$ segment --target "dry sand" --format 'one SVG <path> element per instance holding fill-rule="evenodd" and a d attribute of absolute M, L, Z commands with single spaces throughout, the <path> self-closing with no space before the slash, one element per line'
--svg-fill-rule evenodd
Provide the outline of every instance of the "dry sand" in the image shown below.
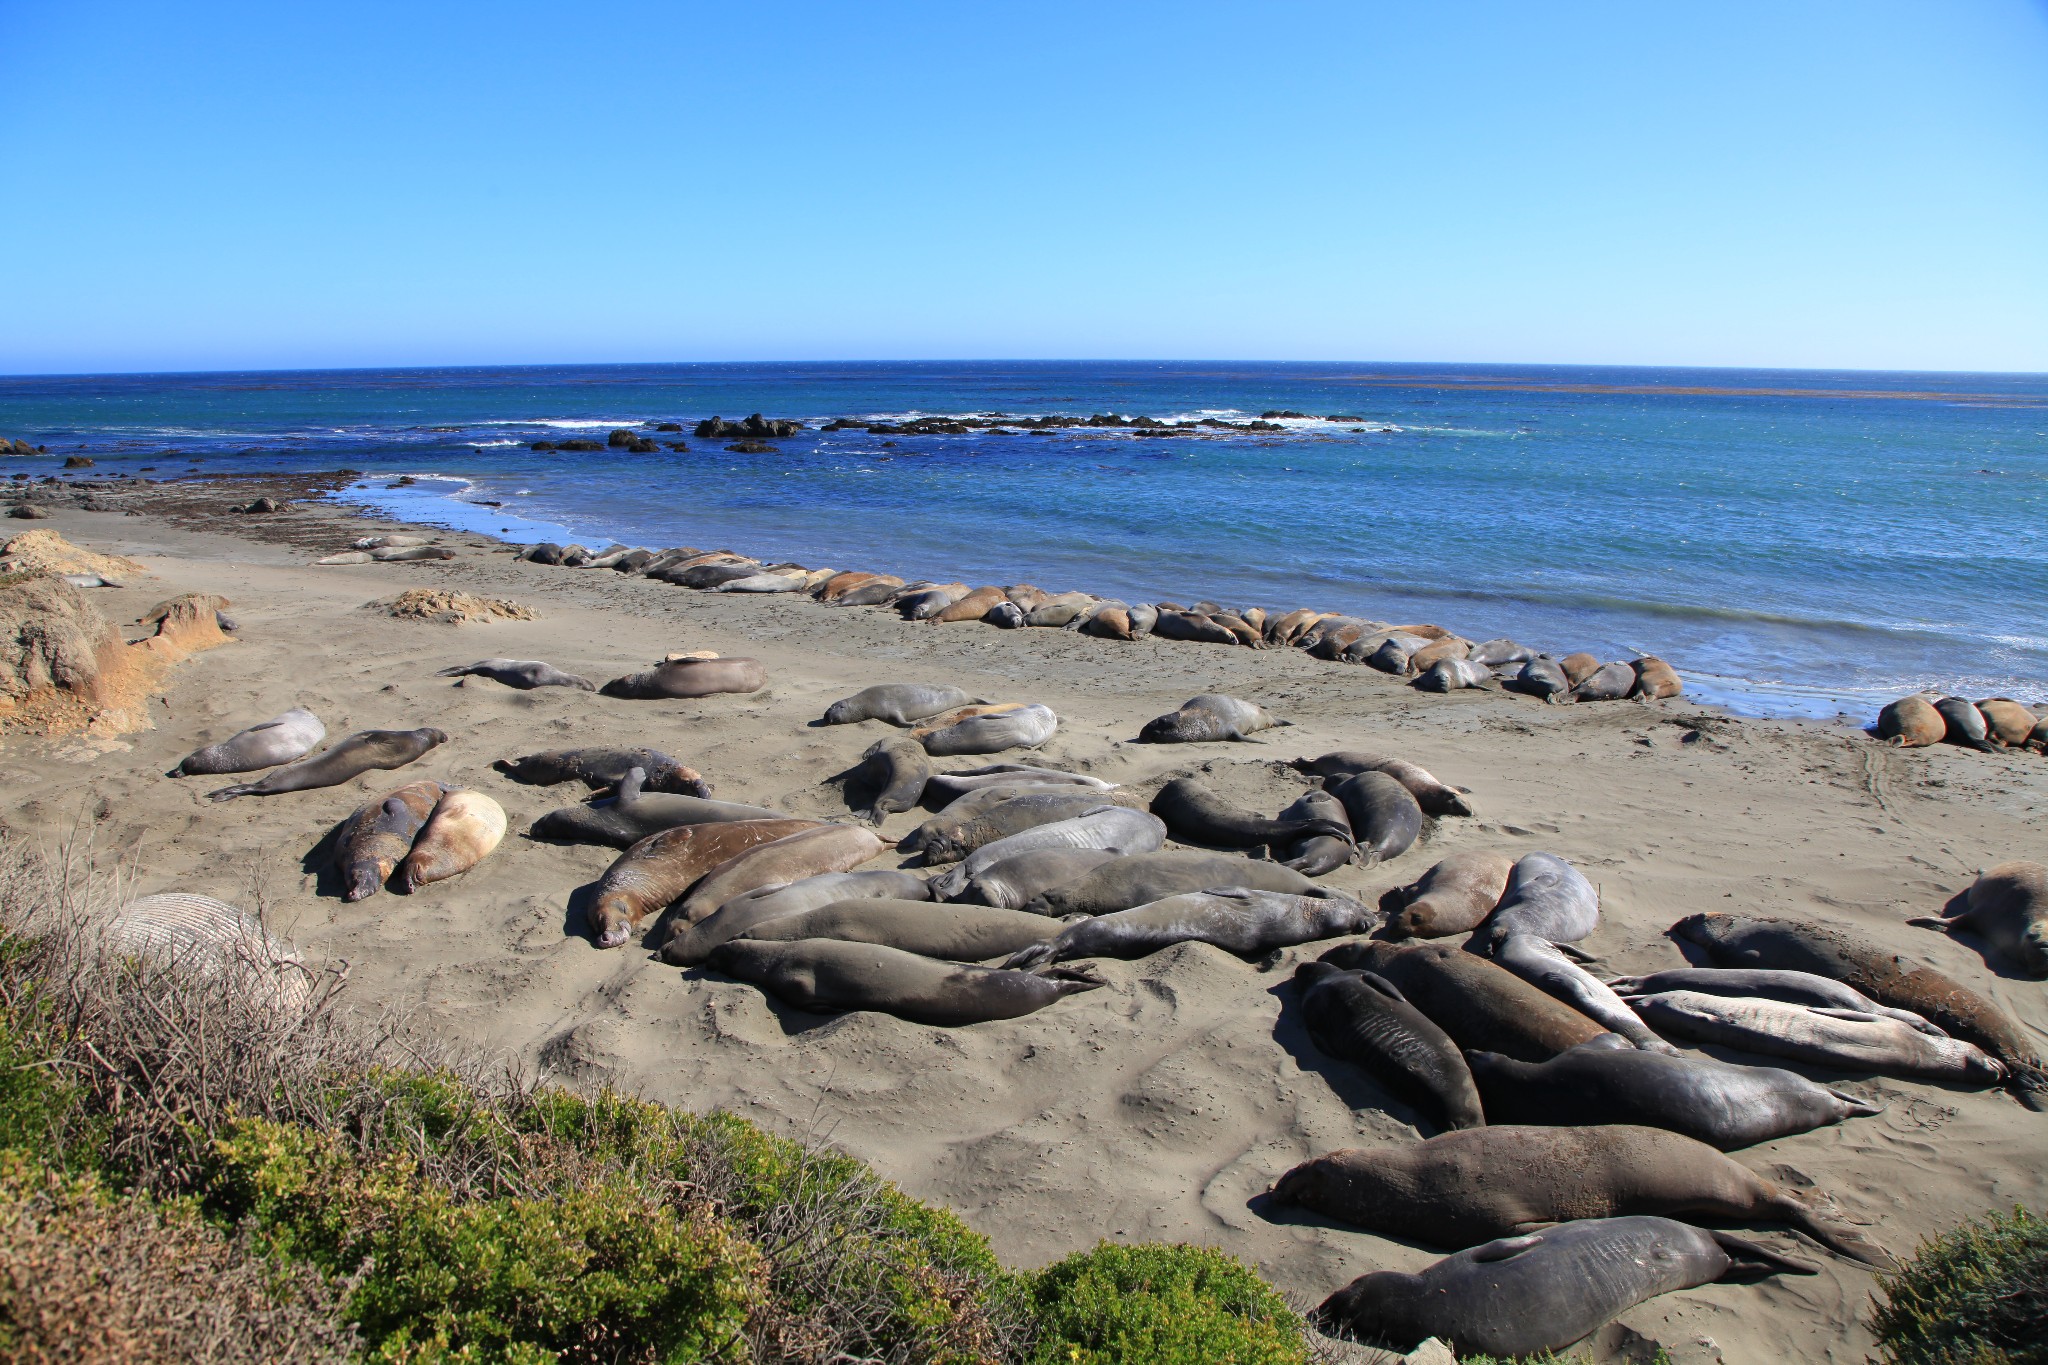
<path fill-rule="evenodd" d="M 156 728 L 125 741 L 8 741 L 0 750 L 0 817 L 11 831 L 52 843 L 87 825 L 101 855 L 127 854 L 138 893 L 181 890 L 255 903 L 308 955 L 347 959 L 358 1006 L 412 1011 L 431 1027 L 572 1083 L 607 1081 L 683 1108 L 728 1107 L 786 1135 L 821 1137 L 862 1157 L 913 1195 L 953 1207 L 1012 1263 L 1033 1266 L 1106 1238 L 1210 1242 L 1249 1260 L 1304 1307 L 1369 1268 L 1420 1268 L 1441 1253 L 1290 1215 L 1272 1222 L 1252 1202 L 1290 1164 L 1337 1147 L 1414 1140 L 1413 1114 L 1308 1044 L 1289 999 L 1290 968 L 1328 945 L 1305 945 L 1267 971 L 1197 943 L 1101 969 L 1111 985 L 1023 1019 L 945 1031 L 873 1014 L 823 1018 L 785 1009 L 753 987 L 591 945 L 571 902 L 612 860 L 611 849 L 538 844 L 520 832 L 580 791 L 520 786 L 491 771 L 492 759 L 577 744 L 648 744 L 704 772 L 721 797 L 818 817 L 845 816 L 839 774 L 887 727 L 812 725 L 833 699 L 881 680 L 947 681 L 989 698 L 1045 701 L 1062 717 L 1045 761 L 1150 789 L 1199 768 L 1227 795 L 1271 811 L 1306 785 L 1282 760 L 1348 746 L 1397 753 L 1474 792 L 1479 818 L 1443 820 L 1394 864 L 1326 879 L 1370 898 L 1458 849 L 1549 850 L 1576 862 L 1601 887 L 1606 923 L 1586 945 L 1617 973 L 1682 965 L 1664 929 L 1683 914 L 1719 908 L 1835 920 L 1989 994 L 2041 1038 L 2048 1030 L 2048 986 L 1993 971 L 1973 948 L 1903 923 L 1937 908 L 1983 864 L 2047 855 L 2048 760 L 1956 750 L 1890 751 L 1845 726 L 1742 721 L 1685 702 L 1548 707 L 1495 692 L 1426 696 L 1375 672 L 1277 651 L 906 623 L 884 609 L 833 609 L 806 600 L 705 594 L 613 573 L 535 567 L 474 536 L 456 561 L 311 568 L 311 559 L 389 525 L 303 505 L 275 517 L 232 517 L 225 506 L 280 487 L 244 481 L 163 486 L 143 496 L 141 517 L 61 510 L 47 523 L 83 547 L 139 557 L 155 577 L 93 594 L 111 620 L 129 620 L 176 591 L 228 596 L 241 641 L 182 663 L 153 710 Z M 1820 1188 L 1896 1250 L 1985 1210 L 2048 1206 L 2048 1120 L 2002 1094 L 1858 1077 L 1826 1077 L 1890 1101 L 1883 1115 L 1745 1150 L 1738 1159 L 1774 1177 Z M 1832 1257 L 1818 1276 L 1673 1293 L 1637 1307 L 1596 1340 L 1603 1356 L 1652 1338 L 1682 1361 L 1863 1361 L 1871 1274 Z M 475 872 L 418 892 L 343 905 L 308 854 L 367 795 L 421 777 L 476 786 L 504 804 L 515 833 Z M 454 738 L 401 774 L 372 774 L 340 788 L 209 805 L 202 795 L 222 780 L 163 777 L 184 753 L 297 704 L 314 709 L 334 739 L 358 729 L 439 725 Z M 760 657 L 771 684 L 757 695 L 654 703 L 434 678 L 435 669 L 491 656 L 538 658 L 599 681 L 693 648 Z M 1256 700 L 1295 724 L 1252 743 L 1157 747 L 1131 743 L 1142 722 L 1210 689 Z M 410 586 L 467 591 L 535 606 L 540 620 L 449 626 L 363 609 Z M 891 837 L 923 816 L 892 817 Z"/>

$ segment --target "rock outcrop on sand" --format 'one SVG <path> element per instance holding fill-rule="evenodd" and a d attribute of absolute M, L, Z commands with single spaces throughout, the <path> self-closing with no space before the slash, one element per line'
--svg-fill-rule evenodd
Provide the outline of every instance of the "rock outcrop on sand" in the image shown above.
<path fill-rule="evenodd" d="M 0 574 L 26 574 L 69 573 L 92 574 L 111 580 L 121 580 L 145 575 L 147 571 L 140 562 L 121 556 L 99 554 L 71 545 L 56 530 L 36 529 L 13 536 L 0 546 Z"/>
<path fill-rule="evenodd" d="M 187 595 L 162 604 L 155 634 L 131 646 L 107 622 L 82 591 L 58 577 L 45 575 L 0 587 L 0 730 L 56 736 L 82 732 L 114 736 L 150 728 L 147 701 L 166 670 L 189 655 L 229 641 L 219 628 L 213 599 Z"/>
<path fill-rule="evenodd" d="M 403 592 L 392 598 L 374 601 L 365 605 L 401 619 L 424 620 L 453 624 L 500 620 L 536 621 L 540 616 L 534 609 L 508 600 L 481 597 L 473 594 L 435 589 L 415 588 Z"/>

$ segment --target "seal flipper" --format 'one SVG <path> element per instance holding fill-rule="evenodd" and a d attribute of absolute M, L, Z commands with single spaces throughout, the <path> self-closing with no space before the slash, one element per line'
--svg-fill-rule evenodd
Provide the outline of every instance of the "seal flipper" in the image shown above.
<path fill-rule="evenodd" d="M 1498 1239 L 1473 1249 L 1467 1253 L 1473 1261 L 1480 1263 L 1491 1263 L 1505 1261 L 1533 1249 L 1543 1242 L 1543 1233 L 1536 1232 L 1508 1238 Z"/>
<path fill-rule="evenodd" d="M 613 797 L 614 806 L 622 806 L 640 798 L 647 775 L 646 770 L 640 766 L 632 766 L 616 785 Z"/>
<path fill-rule="evenodd" d="M 1829 1093 L 1850 1106 L 1849 1117 L 1870 1117 L 1884 1112 L 1889 1106 L 1885 1104 L 1879 1104 L 1840 1090 L 1830 1089 Z"/>
<path fill-rule="evenodd" d="M 1780 1273 L 1810 1275 L 1819 1273 L 1819 1268 L 1813 1264 L 1783 1255 L 1760 1243 L 1725 1232 L 1703 1229 L 1730 1258 L 1731 1264 L 1717 1282 L 1742 1282 L 1765 1278 Z"/>

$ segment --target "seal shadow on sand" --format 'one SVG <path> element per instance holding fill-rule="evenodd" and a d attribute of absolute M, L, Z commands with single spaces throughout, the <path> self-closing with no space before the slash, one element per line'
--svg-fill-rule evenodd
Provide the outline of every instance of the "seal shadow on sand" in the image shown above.
<path fill-rule="evenodd" d="M 342 899 L 348 887 L 335 858 L 341 833 L 353 815 L 343 817 L 331 825 L 301 859 L 301 872 L 314 878 L 314 895 L 321 899 Z"/>
<path fill-rule="evenodd" d="M 1922 932 L 1939 935 L 1977 954 L 1985 967 L 2000 979 L 2039 985 L 2043 980 L 2018 968 L 1993 949 L 1987 940 L 1974 930 L 1951 928 L 1939 930 L 1921 926 Z M 1951 920 L 1968 909 L 1969 887 L 1953 894 L 1937 913 L 1941 919 Z"/>

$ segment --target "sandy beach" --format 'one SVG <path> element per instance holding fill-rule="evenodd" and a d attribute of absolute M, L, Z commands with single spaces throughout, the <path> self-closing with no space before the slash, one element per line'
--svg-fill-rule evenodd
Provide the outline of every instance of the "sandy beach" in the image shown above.
<path fill-rule="evenodd" d="M 90 593 L 110 622 L 126 623 L 181 591 L 230 599 L 239 639 L 178 665 L 151 710 L 155 728 L 117 740 L 7 738 L 0 746 L 0 819 L 9 833 L 50 846 L 88 831 L 96 857 L 128 868 L 136 893 L 189 890 L 257 908 L 308 957 L 346 960 L 358 1009 L 406 1011 L 427 1028 L 569 1083 L 609 1083 L 685 1109 L 731 1108 L 784 1135 L 816 1137 L 858 1155 L 914 1196 L 953 1207 L 1012 1264 L 1035 1266 L 1104 1239 L 1208 1242 L 1246 1259 L 1304 1308 L 1370 1268 L 1419 1269 L 1442 1254 L 1264 1205 L 1259 1195 L 1293 1163 L 1337 1148 L 1414 1140 L 1419 1116 L 1307 1041 L 1288 983 L 1292 968 L 1330 945 L 1303 944 L 1264 969 L 1200 943 L 1134 962 L 1098 961 L 1109 985 L 1017 1020 L 941 1030 L 870 1013 L 828 1018 L 788 1009 L 752 986 L 660 963 L 639 946 L 597 950 L 571 901 L 613 861 L 613 849 L 540 843 L 522 833 L 544 812 L 582 800 L 578 787 L 524 787 L 491 770 L 492 760 L 577 744 L 650 745 L 701 771 L 720 797 L 820 819 L 848 819 L 840 775 L 889 727 L 815 725 L 828 703 L 874 682 L 929 681 L 1054 708 L 1061 726 L 1035 759 L 1151 793 L 1171 778 L 1199 771 L 1227 798 L 1271 813 L 1309 785 L 1285 761 L 1350 747 L 1397 754 L 1472 792 L 1475 818 L 1439 820 L 1397 861 L 1323 879 L 1370 902 L 1456 850 L 1553 851 L 1599 885 L 1605 922 L 1585 946 L 1611 975 L 1685 965 L 1665 930 L 1681 916 L 1720 908 L 1833 922 L 1983 992 L 2048 1047 L 2048 986 L 1991 966 L 1973 945 L 1910 926 L 1997 861 L 2047 858 L 2048 761 L 2034 755 L 1887 749 L 1842 724 L 1740 720 L 1686 701 L 1549 707 L 1492 689 L 1428 696 L 1387 675 L 1277 651 L 906 622 L 887 609 L 833 609 L 802 596 L 718 596 L 606 571 L 539 567 L 486 538 L 448 532 L 454 561 L 313 567 L 353 537 L 400 527 L 319 502 L 259 517 L 226 510 L 259 494 L 301 495 L 304 484 L 246 479 L 161 484 L 125 494 L 136 515 L 55 508 L 46 525 L 81 547 L 139 558 L 151 577 Z M 1884 1113 L 1740 1151 L 1736 1159 L 1776 1179 L 1823 1192 L 1894 1252 L 1984 1211 L 2048 1205 L 2048 1119 L 2001 1093 L 1792 1068 L 1887 1103 Z M 1818 1262 L 1820 1274 L 1666 1294 L 1627 1312 L 1593 1342 L 1605 1360 L 1657 1341 L 1678 1361 L 1864 1360 L 1872 1274 L 1770 1229 L 1764 1239 Z M 417 893 L 342 904 L 314 850 L 368 796 L 421 777 L 475 787 L 503 803 L 513 832 L 480 868 Z M 186 753 L 296 705 L 316 711 L 333 739 L 364 728 L 441 727 L 453 738 L 401 773 L 373 773 L 336 788 L 209 805 L 216 779 L 163 776 Z M 434 677 L 435 670 L 492 656 L 542 660 L 601 681 L 690 649 L 760 658 L 770 683 L 755 695 L 650 702 Z M 1293 724 L 1244 743 L 1156 746 L 1133 743 L 1143 722 L 1211 690 L 1255 701 Z M 412 587 L 452 588 L 530 605 L 538 620 L 455 625 L 399 620 L 365 605 Z M 881 830 L 893 840 L 925 817 L 895 814 Z"/>

